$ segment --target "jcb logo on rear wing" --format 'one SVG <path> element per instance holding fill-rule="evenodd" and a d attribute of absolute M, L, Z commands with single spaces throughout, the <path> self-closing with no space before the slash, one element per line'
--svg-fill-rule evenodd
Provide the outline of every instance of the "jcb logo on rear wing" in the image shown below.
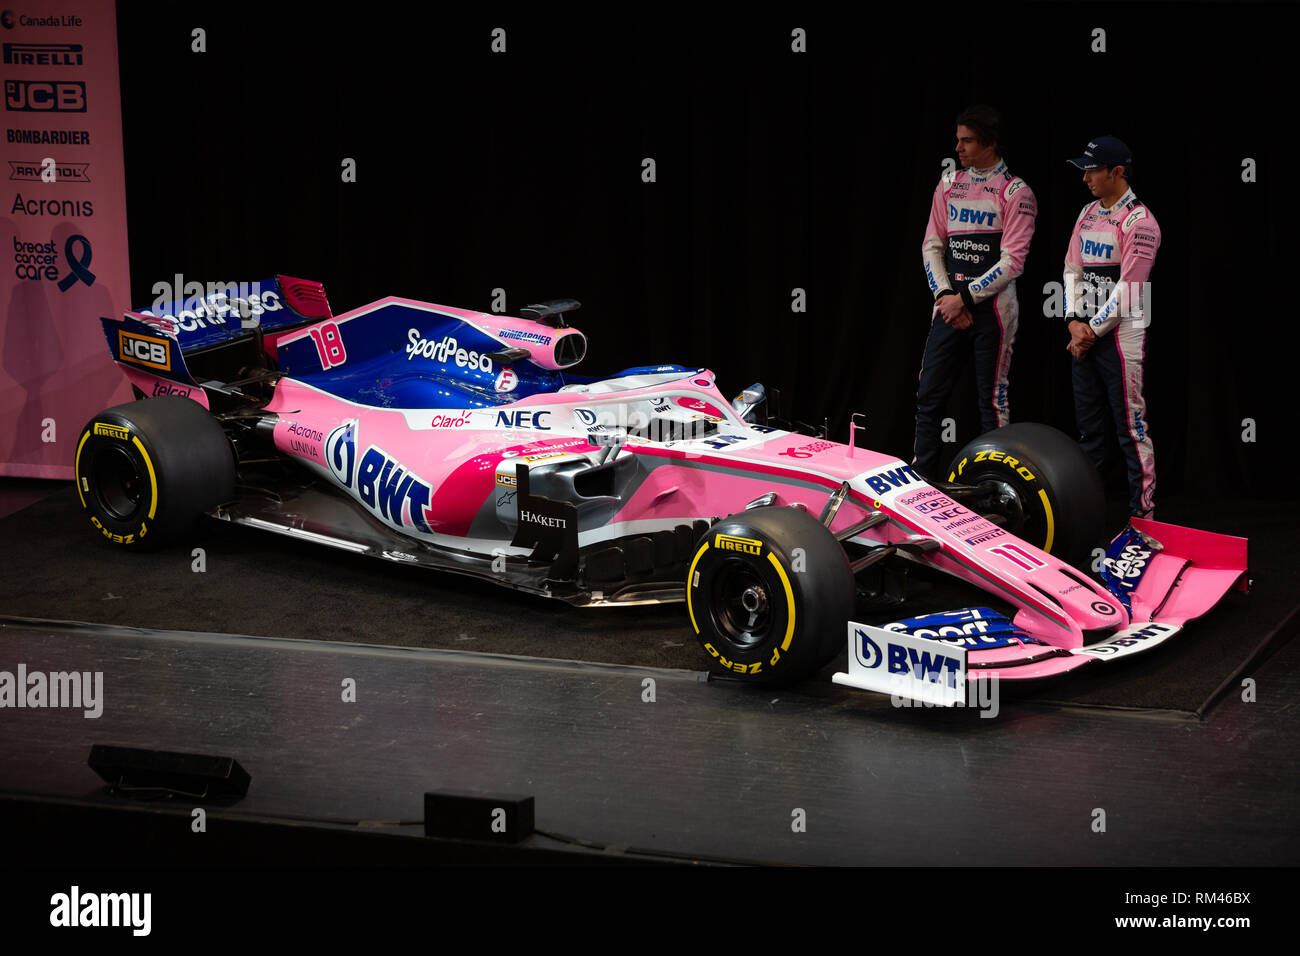
<path fill-rule="evenodd" d="M 169 339 L 155 337 L 119 330 L 119 353 L 122 361 L 159 370 L 170 371 L 172 367 L 170 351 L 171 343 Z"/>

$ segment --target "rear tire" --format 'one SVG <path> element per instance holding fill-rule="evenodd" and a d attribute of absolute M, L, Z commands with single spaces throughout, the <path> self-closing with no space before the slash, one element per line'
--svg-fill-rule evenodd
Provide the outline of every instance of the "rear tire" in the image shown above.
<path fill-rule="evenodd" d="M 953 460 L 947 480 L 965 485 L 976 485 L 988 480 L 998 484 L 1018 502 L 1024 519 L 1018 526 L 1008 525 L 1007 530 L 1076 567 L 1087 568 L 1092 548 L 1102 534 L 1105 514 L 1104 487 L 1091 461 L 1075 441 L 1058 430 L 1039 423 L 1022 422 L 988 432 L 964 447 Z"/>
<path fill-rule="evenodd" d="M 234 498 L 235 455 L 220 425 L 205 408 L 188 398 L 169 396 L 142 400 L 110 408 L 94 416 L 82 431 L 76 449 L 75 472 L 80 501 L 93 526 L 111 543 L 131 550 L 162 546 L 189 529 L 199 515 Z"/>
<path fill-rule="evenodd" d="M 726 518 L 711 527 L 700 543 L 688 571 L 686 586 L 688 610 L 702 648 L 712 657 L 714 670 L 751 683 L 789 684 L 815 673 L 846 646 L 846 624 L 853 612 L 854 579 L 841 544 L 817 519 L 801 510 L 785 507 L 761 507 Z"/>

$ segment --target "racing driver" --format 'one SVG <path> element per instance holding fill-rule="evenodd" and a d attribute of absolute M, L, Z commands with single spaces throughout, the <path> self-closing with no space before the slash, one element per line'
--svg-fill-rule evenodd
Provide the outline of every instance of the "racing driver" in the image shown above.
<path fill-rule="evenodd" d="M 1015 279 L 1023 270 L 1037 215 L 1036 199 L 1023 180 L 1012 175 L 1000 155 L 1001 121 L 996 109 L 982 105 L 968 108 L 956 118 L 956 153 L 963 169 L 945 173 L 936 187 L 922 249 L 924 268 L 935 301 L 918 385 L 914 467 L 929 480 L 940 476 L 940 417 L 966 357 L 973 352 L 982 431 L 1009 423 L 1008 373 L 1018 322 Z"/>
<path fill-rule="evenodd" d="M 1089 142 L 1083 156 L 1068 161 L 1083 171 L 1083 180 L 1096 200 L 1084 207 L 1074 226 L 1067 251 L 1064 274 L 1066 321 L 1071 337 L 1067 350 L 1071 353 L 1076 416 L 1081 446 L 1099 468 L 1105 463 L 1105 432 L 1114 427 L 1127 465 L 1130 514 L 1140 517 L 1153 517 L 1155 480 L 1154 452 L 1147 420 L 1143 389 L 1146 327 L 1149 323 L 1147 281 L 1162 237 L 1153 213 L 1136 198 L 1126 179 L 1133 158 L 1126 144 L 1108 135 Z"/>

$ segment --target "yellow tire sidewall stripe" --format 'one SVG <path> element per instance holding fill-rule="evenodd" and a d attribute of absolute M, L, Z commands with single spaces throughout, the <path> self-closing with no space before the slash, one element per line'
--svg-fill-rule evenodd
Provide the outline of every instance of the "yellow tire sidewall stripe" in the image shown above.
<path fill-rule="evenodd" d="M 74 459 L 74 476 L 83 510 L 87 509 L 82 487 L 82 483 L 79 462 L 83 447 L 91 434 L 91 429 L 87 428 L 79 441 Z"/>
<path fill-rule="evenodd" d="M 791 642 L 795 625 L 795 605 L 791 585 L 784 569 L 773 553 L 770 550 L 767 556 L 769 561 L 773 566 L 781 580 L 786 599 L 787 615 L 787 628 L 781 647 L 783 651 L 788 650 Z"/>
<path fill-rule="evenodd" d="M 1040 488 L 1038 492 L 1039 496 L 1044 508 L 1046 520 L 1046 527 L 1047 531 L 1043 550 L 1050 553 L 1054 542 L 1054 517 L 1052 508 L 1048 497 L 1045 490 Z"/>
<path fill-rule="evenodd" d="M 150 520 L 154 519 L 158 500 L 158 486 L 154 467 L 148 454 L 138 436 L 132 435 L 132 441 L 139 451 L 146 465 L 150 480 L 150 490 L 151 496 L 148 515 Z"/>
<path fill-rule="evenodd" d="M 695 618 L 691 596 L 694 586 L 694 577 L 698 562 L 710 546 L 706 535 L 706 540 L 695 556 L 688 570 L 686 594 L 689 615 L 695 634 L 699 634 L 700 630 Z"/>

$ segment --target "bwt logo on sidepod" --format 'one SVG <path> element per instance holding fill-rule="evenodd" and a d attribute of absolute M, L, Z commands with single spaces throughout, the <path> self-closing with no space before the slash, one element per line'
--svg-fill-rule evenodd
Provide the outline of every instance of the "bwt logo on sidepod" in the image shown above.
<path fill-rule="evenodd" d="M 362 503 L 377 516 L 399 527 L 411 526 L 425 533 L 431 532 L 423 514 L 431 499 L 432 488 L 377 446 L 369 446 L 357 463 L 354 425 L 346 424 L 332 430 L 325 442 L 325 458 L 331 471 L 344 487 L 352 489 L 355 469 L 355 494 Z"/>
<path fill-rule="evenodd" d="M 883 650 L 864 630 L 855 630 L 854 650 L 858 662 L 864 669 L 878 669 L 883 662 L 889 674 L 932 683 L 942 683 L 954 688 L 962 666 L 961 662 L 938 651 L 921 651 L 888 642 Z"/>
<path fill-rule="evenodd" d="M 884 495 L 893 489 L 921 480 L 910 465 L 903 465 L 899 467 L 868 476 L 864 479 L 870 488 L 879 495 Z"/>
<path fill-rule="evenodd" d="M 334 428 L 326 439 L 325 448 L 326 461 L 336 479 L 346 488 L 351 488 L 355 463 L 355 441 L 353 424 L 349 423 Z"/>

